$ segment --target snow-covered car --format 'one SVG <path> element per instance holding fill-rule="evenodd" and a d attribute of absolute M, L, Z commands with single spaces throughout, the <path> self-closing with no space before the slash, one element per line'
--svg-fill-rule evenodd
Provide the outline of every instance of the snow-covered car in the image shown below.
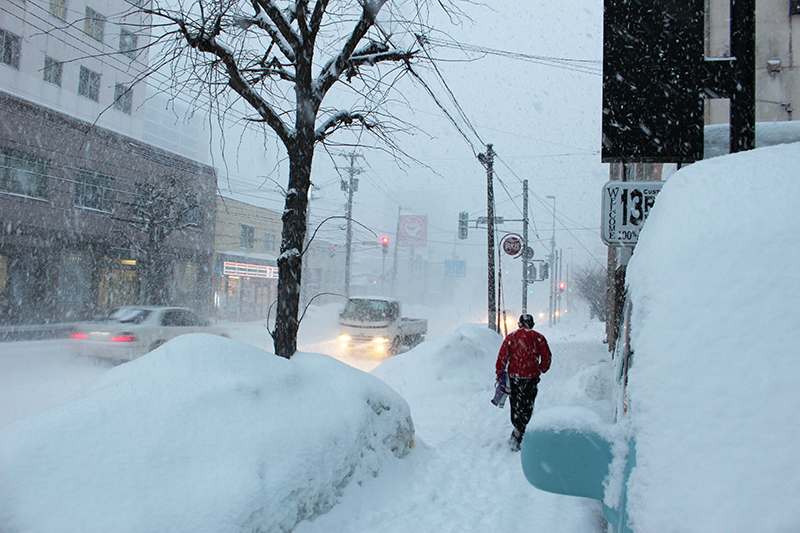
<path fill-rule="evenodd" d="M 627 298 L 620 337 L 614 356 L 615 420 L 603 420 L 598 412 L 578 407 L 553 408 L 535 414 L 522 445 L 522 467 L 531 485 L 551 492 L 600 500 L 610 531 L 617 532 L 800 531 L 800 460 L 796 449 L 800 436 L 800 356 L 800 279 L 796 271 L 800 261 L 800 182 L 797 178 L 800 143 L 753 150 L 703 161 L 680 170 L 666 182 L 644 227 L 627 271 Z"/>
<path fill-rule="evenodd" d="M 203 332 L 226 336 L 224 330 L 216 326 L 212 326 L 208 321 L 200 317 L 190 309 L 179 307 L 125 306 L 117 309 L 106 318 L 93 322 L 88 322 L 77 326 L 71 334 L 73 349 L 78 355 L 122 361 L 132 360 L 183 334 Z"/>

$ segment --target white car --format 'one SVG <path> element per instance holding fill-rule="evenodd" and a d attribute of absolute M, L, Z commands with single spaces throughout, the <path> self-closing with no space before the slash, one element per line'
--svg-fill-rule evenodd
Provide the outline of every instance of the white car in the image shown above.
<path fill-rule="evenodd" d="M 126 361 L 134 359 L 149 352 L 175 337 L 189 333 L 204 332 L 227 336 L 222 329 L 211 325 L 188 308 L 175 307 L 125 306 L 116 310 L 107 318 L 100 321 L 86 323 L 77 327 L 71 335 L 74 350 L 78 355 L 120 361 Z"/>

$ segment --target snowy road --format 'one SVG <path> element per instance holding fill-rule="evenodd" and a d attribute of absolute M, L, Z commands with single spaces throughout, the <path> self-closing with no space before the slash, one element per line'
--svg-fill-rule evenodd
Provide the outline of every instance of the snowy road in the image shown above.
<path fill-rule="evenodd" d="M 440 341 L 427 342 L 415 351 L 391 359 L 376 368 L 379 361 L 367 359 L 349 360 L 336 351 L 335 330 L 322 326 L 301 336 L 301 350 L 326 352 L 384 380 L 408 400 L 416 428 L 416 446 L 413 454 L 362 486 L 348 486 L 336 508 L 312 521 L 303 522 L 294 530 L 298 533 L 380 531 L 384 533 L 431 531 L 554 531 L 583 533 L 602 530 L 599 502 L 558 496 L 534 490 L 523 477 L 518 454 L 510 452 L 505 444 L 511 431 L 508 406 L 500 411 L 489 402 L 493 386 L 493 355 L 434 362 L 424 360 L 428 354 L 457 353 L 457 346 L 432 348 Z M 107 368 L 68 355 L 68 340 L 0 343 L 0 426 L 65 399 L 105 372 Z M 594 409 L 608 418 L 608 354 L 602 340 L 602 324 L 582 323 L 540 329 L 549 339 L 554 354 L 552 370 L 543 377 L 536 406 L 537 411 L 552 405 L 580 405 Z M 231 333 L 231 337 L 265 347 L 264 328 L 239 324 Z"/>

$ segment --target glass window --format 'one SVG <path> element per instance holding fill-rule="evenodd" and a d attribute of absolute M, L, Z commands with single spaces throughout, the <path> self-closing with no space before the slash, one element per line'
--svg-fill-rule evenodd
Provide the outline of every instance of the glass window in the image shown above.
<path fill-rule="evenodd" d="M 108 212 L 112 212 L 113 198 L 113 178 L 96 172 L 85 170 L 79 170 L 76 177 L 75 192 L 75 204 L 87 208 Z"/>
<path fill-rule="evenodd" d="M 61 87 L 62 82 L 63 63 L 45 55 L 43 74 L 44 81 Z"/>
<path fill-rule="evenodd" d="M 137 34 L 122 28 L 120 36 L 120 42 L 119 51 L 133 60 L 137 54 Z"/>
<path fill-rule="evenodd" d="M 79 83 L 78 94 L 96 102 L 99 100 L 100 74 L 90 70 L 85 67 L 81 66 L 80 71 Z"/>
<path fill-rule="evenodd" d="M 365 322 L 375 322 L 392 321 L 396 320 L 399 315 L 399 306 L 396 302 L 381 300 L 353 299 L 348 301 L 347 305 L 341 315 L 341 317 L 347 320 L 353 320 Z"/>
<path fill-rule="evenodd" d="M 5 30 L 0 29 L 0 62 L 8 65 L 16 69 L 19 69 L 21 50 L 21 37 Z"/>
<path fill-rule="evenodd" d="M 126 85 L 122 84 L 116 84 L 115 89 L 115 97 L 113 107 L 118 110 L 130 115 L 132 107 L 133 93 L 132 89 Z"/>
<path fill-rule="evenodd" d="M 90 8 L 87 6 L 85 11 L 84 30 L 85 33 L 96 40 L 102 42 L 104 35 L 104 26 L 106 21 L 106 17 Z"/>
<path fill-rule="evenodd" d="M 39 158 L 11 149 L 0 149 L 0 190 L 31 197 L 46 198 L 46 182 L 49 160 Z"/>
<path fill-rule="evenodd" d="M 49 4 L 49 8 L 50 14 L 62 20 L 66 20 L 67 6 L 67 0 L 50 0 Z"/>
<path fill-rule="evenodd" d="M 276 235 L 268 232 L 265 233 L 264 250 L 266 252 L 270 252 L 275 250 L 276 242 Z"/>
<path fill-rule="evenodd" d="M 122 307 L 116 310 L 109 316 L 109 320 L 121 323 L 134 324 L 140 324 L 144 322 L 152 312 L 150 310 L 137 308 Z"/>
<path fill-rule="evenodd" d="M 241 226 L 240 247 L 246 249 L 252 249 L 254 245 L 254 233 L 255 227 L 243 224 Z"/>

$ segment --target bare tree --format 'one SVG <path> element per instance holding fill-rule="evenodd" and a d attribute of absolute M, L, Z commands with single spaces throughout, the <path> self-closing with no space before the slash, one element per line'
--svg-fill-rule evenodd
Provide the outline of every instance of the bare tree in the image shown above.
<path fill-rule="evenodd" d="M 600 267 L 587 266 L 585 267 L 572 269 L 571 277 L 573 285 L 578 296 L 584 300 L 589 305 L 592 316 L 596 316 L 602 321 L 606 320 L 607 305 L 606 304 L 606 270 Z"/>
<path fill-rule="evenodd" d="M 154 27 L 165 31 L 154 40 L 164 46 L 159 60 L 182 74 L 191 74 L 197 87 L 206 92 L 217 113 L 225 113 L 236 99 L 245 103 L 251 114 L 245 120 L 265 125 L 277 135 L 288 155 L 289 177 L 286 193 L 279 267 L 277 317 L 272 335 L 276 354 L 289 358 L 296 352 L 303 243 L 306 235 L 306 214 L 314 148 L 342 128 L 360 128 L 393 145 L 385 111 L 386 95 L 398 78 L 410 69 L 426 29 L 422 19 L 427 13 L 426 0 L 413 0 L 406 6 L 415 16 L 414 22 L 401 15 L 401 6 L 394 3 L 387 7 L 387 0 L 205 0 L 179 1 L 153 0 L 149 7 L 137 7 L 143 3 L 130 0 L 135 9 L 152 16 Z M 346 83 L 362 104 L 347 109 L 322 108 L 323 101 L 337 82 Z M 451 15 L 461 13 L 447 0 L 431 2 Z M 387 16 L 390 32 L 376 21 L 381 9 L 390 11 Z M 413 37 L 408 47 L 395 46 L 399 34 Z"/>
<path fill-rule="evenodd" d="M 126 220 L 130 228 L 135 229 L 135 234 L 121 233 L 143 266 L 144 282 L 142 289 L 144 303 L 148 305 L 166 305 L 169 301 L 167 282 L 169 278 L 168 268 L 172 261 L 161 252 L 168 238 L 173 232 L 200 227 L 196 219 L 202 212 L 202 206 L 196 194 L 188 190 L 186 186 L 174 177 L 170 176 L 158 181 L 154 181 L 138 184 L 131 210 L 131 217 Z"/>

